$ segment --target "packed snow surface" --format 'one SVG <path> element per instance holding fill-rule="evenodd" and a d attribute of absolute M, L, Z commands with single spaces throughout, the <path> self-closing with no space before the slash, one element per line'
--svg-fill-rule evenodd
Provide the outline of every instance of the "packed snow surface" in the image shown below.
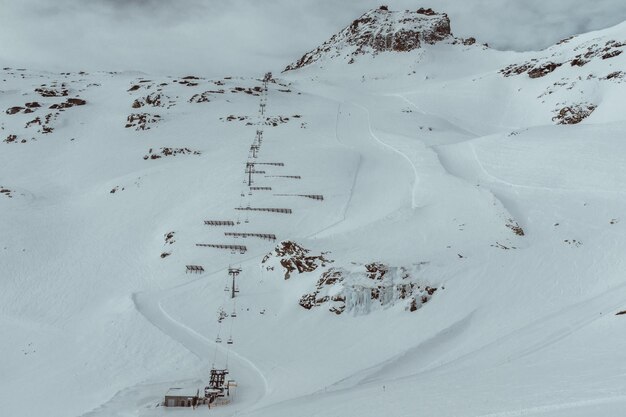
<path fill-rule="evenodd" d="M 0 78 L 0 332 L 2 416 L 161 416 L 165 415 L 330 416 L 553 417 L 622 416 L 626 407 L 626 316 L 616 314 L 626 309 L 626 223 L 625 60 L 626 26 L 619 26 L 574 38 L 537 53 L 509 53 L 460 42 L 425 43 L 413 51 L 363 54 L 354 63 L 322 53 L 309 65 L 273 77 L 264 91 L 262 78 L 204 79 L 201 75 L 160 77 L 137 73 L 51 73 L 5 67 Z M 160 405 L 169 387 L 204 388 L 211 366 L 227 366 L 238 385 L 229 404 L 207 410 L 169 409 Z M 230 300 L 228 266 L 241 266 L 235 303 Z M 225 250 L 196 244 L 243 245 L 246 251 Z M 186 274 L 186 265 L 203 266 L 202 274 Z M 204 221 L 233 221 L 233 226 L 207 226 Z M 219 308 L 238 317 L 218 321 Z M 254 162 L 251 188 L 245 163 Z M 279 251 L 281 242 L 298 243 L 288 251 Z M 235 344 L 215 343 L 217 335 Z M 238 238 L 224 233 L 255 234 Z"/>

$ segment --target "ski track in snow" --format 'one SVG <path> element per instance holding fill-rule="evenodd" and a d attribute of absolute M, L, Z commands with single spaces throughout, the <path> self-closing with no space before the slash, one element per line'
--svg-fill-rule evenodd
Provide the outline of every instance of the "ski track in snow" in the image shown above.
<path fill-rule="evenodd" d="M 575 313 L 578 306 L 573 306 L 543 318 L 530 324 L 467 354 L 434 367 L 427 367 L 418 373 L 393 379 L 388 381 L 399 381 L 412 378 L 423 373 L 438 373 L 453 372 L 465 363 L 474 362 L 482 357 L 492 359 L 489 353 L 492 348 L 499 348 L 504 344 L 511 344 L 513 353 L 499 361 L 500 365 L 528 356 L 562 340 L 595 321 L 603 316 L 582 317 L 574 322 L 569 319 L 567 327 L 557 332 L 544 335 L 534 345 L 516 349 L 517 340 L 544 328 L 552 321 L 559 322 Z M 208 356 L 208 349 L 215 349 L 216 344 L 191 328 L 171 317 L 162 307 L 163 300 L 189 291 L 217 274 L 224 273 L 225 269 L 221 269 L 201 278 L 166 290 L 148 294 L 142 293 L 132 295 L 136 308 L 154 325 L 200 358 Z M 353 101 L 338 102 L 335 131 L 335 137 L 338 143 L 350 149 L 355 149 L 343 141 L 339 132 L 340 118 L 347 112 L 346 107 L 351 106 L 364 112 L 367 118 L 367 130 L 373 142 L 399 156 L 410 166 L 413 173 L 411 192 L 411 208 L 416 208 L 416 190 L 420 180 L 417 167 L 412 159 L 406 153 L 379 138 L 372 129 L 370 109 Z M 441 342 L 439 334 L 432 341 L 427 341 L 408 350 L 403 353 L 334 383 L 328 387 L 335 392 L 347 391 L 357 386 L 375 383 L 377 374 L 403 361 L 406 355 L 411 355 L 411 351 L 419 351 L 431 342 L 439 346 Z M 480 417 L 496 417 L 523 416 L 538 413 L 620 400 L 622 396 L 594 401 L 585 401 L 481 415 Z M 314 238 L 332 231 L 350 216 L 351 206 L 363 164 L 363 154 L 359 151 L 359 162 L 354 174 L 349 197 L 346 202 L 340 219 L 309 236 Z M 231 354 L 243 365 L 252 370 L 263 387 L 262 394 L 251 404 L 245 407 L 251 410 L 268 391 L 268 381 L 259 368 L 248 359 L 231 350 Z M 468 139 L 476 164 L 488 179 L 508 186 L 553 191 L 557 189 L 546 187 L 535 187 L 509 183 L 490 174 L 481 163 L 471 139 Z M 606 299 L 618 298 L 610 308 L 620 307 L 622 298 L 614 296 L 617 287 L 595 298 L 599 307 L 606 306 Z M 322 392 L 316 392 L 304 396 L 264 406 L 263 410 L 282 403 L 289 403 L 317 395 Z M 421 113 L 426 114 L 413 103 L 401 94 L 390 95 L 404 100 Z M 461 130 L 478 137 L 475 133 L 457 126 Z M 248 258 L 248 260 L 259 258 L 262 254 Z M 585 304 L 594 300 L 585 300 Z"/>
<path fill-rule="evenodd" d="M 205 336 L 204 298 L 228 269 L 223 266 L 181 283 L 177 281 L 181 259 L 158 260 L 164 229 L 192 231 L 188 214 L 206 208 L 214 190 L 212 210 L 230 200 L 232 167 L 243 123 L 267 124 L 268 120 L 249 109 L 257 104 L 232 89 L 253 80 L 224 78 L 224 101 L 215 93 L 207 107 L 194 107 L 186 98 L 212 81 L 198 78 L 197 90 L 163 78 L 164 97 L 177 97 L 180 107 L 174 110 L 144 107 L 145 111 L 161 113 L 163 123 L 150 132 L 132 132 L 122 127 L 135 93 L 126 89 L 140 80 L 124 74 L 32 75 L 43 79 L 34 84 L 21 69 L 0 96 L 6 108 L 35 98 L 47 106 L 53 102 L 33 94 L 34 85 L 63 78 L 90 104 L 54 125 L 59 130 L 37 144 L 7 145 L 2 176 L 17 183 L 10 187 L 16 197 L 3 213 L 21 227 L 0 227 L 8 237 L 0 263 L 8 266 L 8 293 L 40 297 L 41 310 L 9 301 L 7 357 L 18 358 L 5 385 L 14 396 L 35 375 L 50 385 L 78 387 L 101 372 L 106 376 L 83 391 L 73 405 L 82 409 L 101 403 L 83 416 L 188 414 L 183 410 L 156 409 L 154 403 L 182 371 L 203 380 L 214 352 L 226 357 L 227 366 L 242 384 L 232 405 L 211 411 L 219 416 L 240 414 L 328 416 L 413 415 L 492 417 L 620 415 L 625 407 L 622 322 L 612 315 L 625 308 L 626 288 L 619 249 L 624 240 L 623 144 L 623 71 L 625 54 L 591 60 L 582 72 L 574 65 L 561 65 L 543 77 L 501 76 L 500 69 L 532 55 L 503 53 L 499 59 L 482 46 L 455 45 L 421 47 L 415 54 L 358 55 L 356 65 L 333 66 L 333 58 L 322 62 L 321 72 L 306 72 L 279 80 L 271 117 L 281 116 L 274 145 L 283 157 L 294 154 L 317 183 L 285 186 L 291 191 L 324 193 L 327 206 L 305 212 L 297 225 L 264 219 L 258 224 L 282 237 L 297 229 L 294 239 L 328 239 L 338 262 L 354 260 L 341 254 L 353 235 L 365 237 L 346 250 L 364 257 L 401 258 L 398 262 L 424 260 L 426 278 L 446 285 L 446 294 L 408 320 L 390 308 L 370 317 L 323 316 L 322 308 L 305 315 L 296 302 L 311 275 L 288 282 L 265 283 L 245 301 L 278 304 L 271 323 L 242 318 L 252 344 L 235 344 L 242 354 Z M 147 147 L 173 146 L 175 140 L 206 153 L 184 170 L 182 158 L 139 165 Z M 94 234 L 96 257 L 80 245 L 72 246 L 64 235 L 88 231 L 81 216 L 71 223 L 72 210 L 98 215 L 111 210 L 113 215 L 92 220 L 105 230 Z M 28 320 L 64 320 L 64 314 L 73 315 L 68 333 L 36 351 L 51 355 L 39 360 L 34 353 L 41 331 Z M 552 127 L 555 112 L 585 100 L 597 105 L 589 119 L 576 126 Z M 123 220 L 146 225 L 123 237 L 136 247 L 128 251 L 113 226 L 128 210 L 137 212 Z M 567 64 L 570 51 L 588 47 L 575 38 L 554 49 L 553 59 Z M 35 281 L 41 260 L 54 261 L 58 245 L 64 252 L 44 282 Z M 1 130 L 29 134 L 21 115 L 4 117 Z M 511 237 L 503 222 L 512 212 L 526 231 L 526 238 Z M 74 77 L 107 83 L 104 97 L 72 82 Z M 192 252 L 187 245 L 201 234 L 195 225 L 192 234 L 181 233 L 173 252 Z M 82 292 L 96 305 L 92 312 L 78 299 L 74 313 L 62 302 Z M 512 239 L 515 251 L 492 250 L 491 234 Z M 267 251 L 256 247 L 237 263 L 254 266 Z M 587 39 L 594 44 L 623 37 L 623 29 Z M 63 416 L 61 395 L 54 405 L 36 404 Z M 296 211 L 310 208 L 295 198 L 284 203 Z M 455 257 L 457 247 L 476 249 L 462 260 Z M 158 183 L 138 192 L 141 176 Z M 23 208 L 33 209 L 36 221 L 18 216 Z M 75 151 L 57 147 L 70 136 Z M 108 194 L 112 187 L 130 190 L 134 182 L 135 192 Z M 231 123 L 215 122 L 230 112 L 236 119 Z M 119 290 L 120 279 L 141 278 Z M 24 328 L 11 322 L 24 311 Z M 115 383 L 115 395 L 104 389 L 108 379 Z M 191 178 L 218 176 L 214 184 Z M 199 184 L 210 184 L 195 202 Z M 89 108 L 93 109 L 96 121 L 89 129 Z M 109 243 L 121 251 L 101 251 Z M 8 404 L 17 410 L 24 399 Z M 163 281 L 177 283 L 161 289 Z M 90 281 L 82 275 L 91 269 Z"/>
<path fill-rule="evenodd" d="M 481 161 L 476 151 L 476 147 L 474 143 L 470 142 L 469 145 L 471 149 L 473 157 L 478 167 L 488 180 L 505 185 L 509 187 L 519 188 L 533 190 L 538 190 L 552 192 L 556 191 L 565 193 L 569 192 L 573 192 L 573 190 L 559 187 L 548 187 L 513 183 L 498 177 L 489 172 Z M 621 190 L 584 190 L 588 192 L 624 195 L 626 194 L 626 192 Z"/>
<path fill-rule="evenodd" d="M 417 168 L 414 163 L 412 159 L 406 154 L 401 151 L 397 148 L 387 143 L 382 140 L 373 132 L 371 122 L 371 118 L 370 111 L 365 107 L 361 105 L 355 103 L 356 106 L 362 109 L 367 113 L 368 127 L 369 133 L 372 138 L 377 142 L 383 146 L 398 154 L 408 162 L 412 170 L 414 175 L 413 184 L 411 195 L 411 208 L 416 208 L 419 206 L 416 202 L 416 189 L 419 184 L 419 177 Z"/>
<path fill-rule="evenodd" d="M 349 195 L 343 207 L 341 217 L 335 222 L 308 236 L 308 238 L 315 238 L 319 235 L 331 230 L 346 220 L 346 216 L 351 203 L 358 176 L 361 170 L 362 162 L 362 157 L 360 153 L 358 153 L 359 159 L 353 177 L 349 192 Z M 341 113 L 341 109 L 342 103 L 338 103 L 335 126 L 335 141 L 350 150 L 350 147 L 344 144 L 339 137 L 338 128 L 339 130 L 339 120 Z"/>
<path fill-rule="evenodd" d="M 226 349 L 188 326 L 175 319 L 165 311 L 161 303 L 165 300 L 190 291 L 195 287 L 200 286 L 213 277 L 226 272 L 226 268 L 221 268 L 203 277 L 159 291 L 147 293 L 134 293 L 132 297 L 135 307 L 146 319 L 166 335 L 179 343 L 200 359 L 210 357 L 210 349 L 218 349 L 224 353 Z M 251 409 L 267 394 L 269 387 L 268 381 L 264 374 L 253 362 L 231 349 L 230 352 L 239 362 L 253 371 L 261 382 L 263 387 L 263 393 L 245 408 Z M 359 153 L 359 162 L 355 171 L 349 197 L 344 207 L 341 218 L 335 222 L 311 234 L 306 238 L 314 238 L 320 234 L 332 229 L 346 220 L 347 215 L 354 192 L 355 185 L 362 165 L 362 157 Z M 336 141 L 345 147 L 350 148 L 341 141 L 338 134 L 339 119 L 341 114 L 341 107 L 343 103 L 339 103 L 337 111 L 335 134 Z M 262 257 L 266 252 L 262 252 L 253 256 L 246 258 L 243 263 Z"/>
<path fill-rule="evenodd" d="M 622 402 L 626 403 L 626 395 L 616 395 L 618 396 L 613 396 L 588 400 L 574 401 L 534 407 L 486 414 L 477 415 L 473 417 L 519 417 L 537 415 L 558 411 L 562 411 L 585 407 L 620 403 Z"/>
<path fill-rule="evenodd" d="M 168 314 L 162 306 L 164 300 L 189 291 L 217 274 L 222 274 L 227 270 L 222 268 L 201 278 L 166 289 L 155 292 L 133 294 L 132 298 L 136 308 L 145 318 L 164 333 L 181 344 L 188 350 L 200 358 L 209 358 L 209 350 L 217 348 L 223 351 L 225 349 L 188 326 L 178 321 Z M 353 102 L 338 102 L 335 132 L 335 137 L 338 143 L 352 150 L 352 147 L 341 140 L 339 133 L 339 125 L 343 106 L 349 105 L 361 110 L 367 115 L 367 128 L 371 139 L 380 146 L 399 156 L 409 164 L 413 172 L 413 186 L 411 190 L 411 208 L 416 208 L 415 192 L 419 179 L 416 166 L 409 156 L 398 149 L 380 139 L 372 130 L 370 111 L 365 107 Z M 344 207 L 342 217 L 333 223 L 308 236 L 313 238 L 332 230 L 344 222 L 348 215 L 355 189 L 362 167 L 363 155 L 359 151 L 359 162 L 355 171 L 349 197 Z M 268 392 L 268 381 L 260 369 L 253 362 L 230 349 L 231 354 L 242 364 L 254 371 L 263 386 L 263 393 L 247 408 L 251 408 L 256 403 Z M 264 254 L 260 254 L 247 258 L 246 261 L 259 258 Z"/>

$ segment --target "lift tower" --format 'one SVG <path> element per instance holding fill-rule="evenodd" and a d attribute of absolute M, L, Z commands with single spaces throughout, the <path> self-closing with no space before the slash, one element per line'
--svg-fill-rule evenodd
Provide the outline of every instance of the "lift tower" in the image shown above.
<path fill-rule="evenodd" d="M 239 290 L 236 289 L 236 277 L 240 274 L 241 270 L 240 268 L 229 268 L 228 273 L 232 276 L 231 297 L 232 298 L 234 299 Z"/>

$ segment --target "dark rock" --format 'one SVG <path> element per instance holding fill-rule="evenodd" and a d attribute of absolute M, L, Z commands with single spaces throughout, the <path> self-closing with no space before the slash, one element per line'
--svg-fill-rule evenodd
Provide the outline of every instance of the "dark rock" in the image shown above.
<path fill-rule="evenodd" d="M 432 16 L 436 14 L 436 12 L 431 8 L 425 9 L 427 8 L 421 8 L 417 10 L 416 13 L 425 15 Z"/>
<path fill-rule="evenodd" d="M 570 60 L 570 65 L 572 66 L 576 66 L 581 67 L 590 62 L 584 59 L 579 55 L 571 61 Z"/>
<path fill-rule="evenodd" d="M 530 78 L 537 78 L 542 77 L 552 72 L 562 65 L 561 63 L 556 63 L 550 62 L 538 67 L 532 69 L 532 70 L 528 71 L 528 74 Z"/>
<path fill-rule="evenodd" d="M 615 57 L 619 55 L 624 51 L 620 50 L 613 50 L 613 51 L 606 53 L 602 55 L 602 59 L 607 59 Z"/>
<path fill-rule="evenodd" d="M 66 100 L 67 103 L 72 105 L 74 106 L 78 106 L 85 105 L 86 103 L 86 101 L 82 99 L 78 98 L 70 98 Z"/>
<path fill-rule="evenodd" d="M 6 113 L 10 115 L 13 115 L 18 113 L 23 110 L 24 110 L 24 108 L 19 106 L 15 106 L 6 110 Z"/>
<path fill-rule="evenodd" d="M 596 105 L 592 104 L 574 104 L 576 105 L 568 106 L 564 107 L 558 111 L 557 115 L 552 118 L 553 121 L 557 122 L 557 124 L 577 124 L 581 122 L 586 118 L 590 116 L 597 107 Z"/>
<path fill-rule="evenodd" d="M 35 91 L 44 97 L 60 97 L 67 96 L 69 95 L 69 91 L 63 86 L 59 89 L 43 87 L 44 86 L 37 88 L 36 87 Z"/>
<path fill-rule="evenodd" d="M 310 255 L 309 250 L 292 241 L 283 241 L 271 252 L 264 257 L 261 264 L 266 264 L 272 258 L 278 258 L 280 264 L 285 271 L 284 278 L 286 280 L 290 278 L 292 273 L 296 271 L 299 273 L 310 272 L 333 261 L 326 258 L 324 253 L 317 255 Z"/>

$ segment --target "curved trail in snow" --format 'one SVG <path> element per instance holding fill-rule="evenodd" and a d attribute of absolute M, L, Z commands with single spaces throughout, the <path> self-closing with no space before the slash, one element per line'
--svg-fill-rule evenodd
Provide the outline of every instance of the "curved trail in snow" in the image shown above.
<path fill-rule="evenodd" d="M 170 298 L 190 291 L 196 287 L 204 286 L 207 280 L 218 274 L 224 274 L 227 269 L 221 268 L 191 282 L 156 291 L 136 293 L 131 296 L 135 307 L 149 322 L 160 330 L 166 335 L 180 344 L 200 359 L 209 362 L 216 350 L 228 356 L 228 365 L 233 374 L 237 375 L 238 380 L 244 380 L 252 383 L 244 388 L 237 389 L 243 394 L 237 397 L 244 400 L 233 403 L 237 406 L 228 410 L 228 414 L 236 414 L 252 407 L 264 397 L 268 390 L 268 382 L 261 370 L 250 360 L 233 350 L 216 343 L 185 324 L 173 318 L 162 306 L 163 301 Z M 245 259 L 244 262 L 257 258 L 260 254 Z"/>
<path fill-rule="evenodd" d="M 344 216 L 351 218 L 349 223 L 343 222 L 323 233 L 318 233 L 317 236 L 325 236 L 355 229 L 379 220 L 402 208 L 411 207 L 412 201 L 412 192 L 415 179 L 413 167 L 398 162 L 398 156 L 402 157 L 402 161 L 409 161 L 402 154 L 373 135 L 369 112 L 366 108 L 352 101 L 342 101 L 338 116 L 337 133 L 338 141 L 344 146 L 353 150 L 360 155 L 359 169 L 355 177 L 350 197 L 347 204 Z M 385 201 L 385 205 L 371 205 L 373 199 L 380 201 Z M 407 196 L 407 191 L 411 192 L 411 197 Z"/>
<path fill-rule="evenodd" d="M 420 180 L 418 167 L 410 155 L 382 139 L 374 132 L 370 110 L 357 102 L 324 96 L 338 103 L 335 134 L 338 143 L 357 152 L 360 157 L 347 201 L 340 219 L 313 233 L 308 237 L 327 236 L 348 231 L 378 220 L 403 207 L 417 208 L 416 191 Z M 221 268 L 196 280 L 163 290 L 133 294 L 133 300 L 138 311 L 157 328 L 200 358 L 210 359 L 216 344 L 195 330 L 175 319 L 164 310 L 162 303 L 167 299 L 190 291 L 194 288 L 203 286 L 210 277 L 225 273 L 226 268 Z M 562 331 L 542 334 L 544 329 L 535 322 L 492 343 L 511 343 L 514 354 L 501 358 L 502 363 L 519 359 L 560 341 L 575 331 L 571 327 Z M 230 350 L 233 373 L 249 385 L 247 396 L 228 412 L 234 413 L 246 410 L 252 411 L 268 391 L 268 381 L 261 370 L 249 359 Z M 451 371 L 451 367 L 470 360 L 483 359 L 485 353 L 490 351 L 494 344 L 487 345 L 435 368 L 422 370 L 418 373 L 443 373 Z M 357 376 L 357 385 L 374 381 L 379 370 L 387 365 L 393 365 L 398 357 L 390 359 L 367 370 L 358 375 L 348 376 L 346 380 Z M 518 338 L 536 332 L 540 335 L 538 342 L 524 349 L 515 349 Z M 388 206 L 371 208 L 367 203 L 374 197 L 392 201 Z M 589 324 L 588 317 L 580 317 L 575 325 L 582 327 Z M 258 258 L 265 253 L 259 253 L 247 258 L 244 262 Z M 393 96 L 411 103 L 406 98 L 398 94 Z M 265 409 L 277 404 L 267 404 L 261 408 Z M 225 351 L 222 345 L 216 345 L 219 350 Z M 556 313 L 559 317 L 568 311 Z M 399 377 L 398 380 L 414 376 Z M 405 193 L 410 191 L 410 199 Z M 344 390 L 340 387 L 335 393 Z M 297 401 L 297 398 L 284 401 Z M 310 393 L 313 397 L 319 393 Z M 351 220 L 348 225 L 346 218 Z"/>
<path fill-rule="evenodd" d="M 324 232 L 333 228 L 346 220 L 346 214 L 351 203 L 354 191 L 358 176 L 362 166 L 362 158 L 359 153 L 359 158 L 356 169 L 353 176 L 352 182 L 350 187 L 349 194 L 348 198 L 343 208 L 341 216 L 338 220 L 311 234 L 306 238 L 315 238 Z M 341 108 L 343 103 L 339 102 L 338 105 L 336 118 L 335 125 L 335 140 L 344 147 L 350 148 L 344 144 L 339 137 L 338 131 L 339 127 L 339 123 L 341 112 Z"/>
<path fill-rule="evenodd" d="M 395 182 L 406 175 L 398 175 L 398 165 L 394 153 L 407 160 L 413 169 L 416 178 L 415 167 L 407 156 L 375 136 L 372 130 L 369 111 L 365 107 L 349 102 L 339 102 L 338 106 L 335 132 L 337 141 L 344 146 L 354 149 L 366 149 L 365 153 L 359 152 L 360 156 L 348 199 L 341 217 L 338 221 L 319 230 L 308 237 L 313 237 L 338 228 L 345 223 L 346 218 L 361 217 L 362 222 L 375 221 L 402 206 L 406 198 L 405 192 L 400 193 L 393 187 L 389 187 L 389 181 Z M 221 268 L 195 280 L 161 290 L 133 294 L 132 299 L 137 310 L 152 324 L 166 335 L 179 343 L 199 358 L 207 360 L 211 357 L 215 349 L 225 352 L 225 348 L 169 315 L 162 305 L 165 300 L 190 291 L 206 284 L 206 280 L 215 275 L 225 273 L 226 268 Z M 245 400 L 237 403 L 237 407 L 230 410 L 234 413 L 251 409 L 268 393 L 268 382 L 262 371 L 251 361 L 233 350 L 229 350 L 229 368 L 238 375 L 238 379 L 247 381 L 249 391 Z M 396 203 L 384 209 L 384 213 L 378 213 L 374 218 L 370 217 L 370 207 L 366 204 L 372 191 L 379 195 L 385 196 Z M 264 252 L 248 257 L 244 262 L 259 258 Z M 380 153 L 380 147 L 386 148 L 388 152 Z"/>
<path fill-rule="evenodd" d="M 380 220 L 401 209 L 418 207 L 416 200 L 416 191 L 419 181 L 418 170 L 413 160 L 406 153 L 383 140 L 374 133 L 369 109 L 358 102 L 359 97 L 334 86 L 325 85 L 323 89 L 307 92 L 338 103 L 338 110 L 336 122 L 336 139 L 339 144 L 356 152 L 359 156 L 359 164 L 341 220 L 315 233 L 313 237 L 327 237 L 334 234 L 346 232 Z M 385 201 L 385 205 L 370 205 L 372 199 Z M 350 224 L 343 222 L 347 216 L 351 218 Z"/>
<path fill-rule="evenodd" d="M 372 128 L 370 111 L 365 107 L 361 105 L 356 104 L 356 106 L 364 110 L 367 114 L 369 134 L 374 140 L 383 146 L 387 148 L 393 152 L 399 155 L 408 162 L 414 174 L 414 178 L 411 195 L 411 208 L 416 208 L 419 206 L 416 202 L 416 190 L 419 183 L 419 176 L 417 168 L 414 162 L 408 155 L 397 148 L 385 142 L 378 137 L 374 132 Z"/>
<path fill-rule="evenodd" d="M 414 190 L 418 180 L 416 167 L 408 156 L 382 140 L 374 134 L 371 123 L 371 117 L 368 109 L 356 103 L 334 100 L 338 102 L 335 134 L 337 142 L 346 147 L 356 150 L 359 155 L 359 160 L 349 196 L 340 219 L 308 236 L 313 237 L 330 232 L 335 233 L 341 230 L 347 218 L 361 220 L 356 222 L 357 226 L 382 218 L 401 207 L 414 205 Z M 220 268 L 202 277 L 173 287 L 155 291 L 135 293 L 132 297 L 135 307 L 150 323 L 198 357 L 208 362 L 216 348 L 225 353 L 225 348 L 169 315 L 162 305 L 165 300 L 188 292 L 205 285 L 207 280 L 216 275 L 225 273 L 226 268 Z M 263 373 L 254 363 L 234 350 L 230 350 L 229 366 L 240 380 L 246 381 L 249 391 L 243 401 L 237 403 L 237 407 L 232 409 L 233 413 L 251 409 L 268 393 L 268 382 Z M 383 212 L 372 214 L 368 202 L 372 193 L 393 203 L 385 206 Z M 412 171 L 407 171 L 404 164 L 398 164 L 398 156 L 408 163 Z M 263 256 L 264 252 L 248 257 L 244 262 Z M 411 199 L 405 193 L 405 189 L 411 189 Z M 406 187 L 394 186 L 404 180 Z"/>

